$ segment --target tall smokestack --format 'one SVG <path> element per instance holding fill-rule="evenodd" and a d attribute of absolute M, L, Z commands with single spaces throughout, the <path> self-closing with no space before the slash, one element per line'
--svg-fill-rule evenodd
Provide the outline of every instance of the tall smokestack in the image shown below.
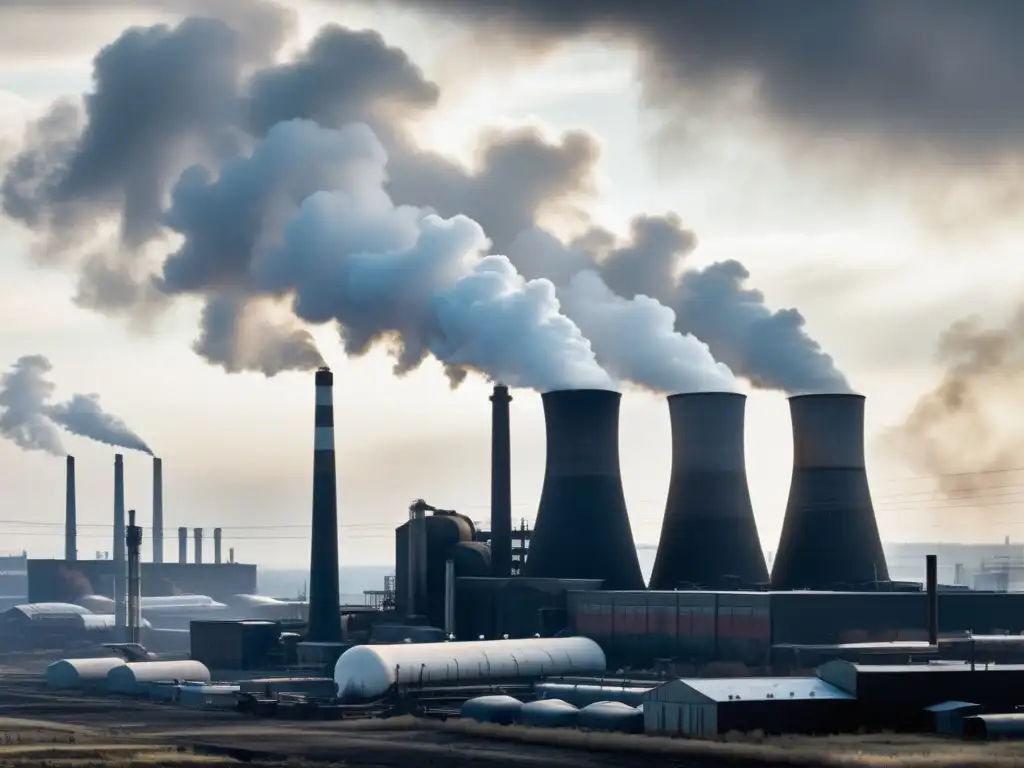
<path fill-rule="evenodd" d="M 768 570 L 760 544 L 746 478 L 744 444 L 744 416 L 746 396 L 725 391 L 674 395 L 668 398 L 672 432 L 672 471 L 660 542 L 650 582 L 650 589 L 669 590 L 688 584 L 716 590 L 768 583 Z"/>
<path fill-rule="evenodd" d="M 126 624 L 126 607 L 125 594 L 127 584 L 126 561 L 126 537 L 125 520 L 123 455 L 116 453 L 115 458 L 114 495 L 114 524 L 112 556 L 114 565 L 114 579 L 115 627 L 119 632 L 119 637 L 123 637 L 123 631 Z"/>
<path fill-rule="evenodd" d="M 194 562 L 197 564 L 203 564 L 203 551 L 202 547 L 203 543 L 203 529 L 198 527 L 194 529 Z"/>
<path fill-rule="evenodd" d="M 523 571 L 526 577 L 603 579 L 605 589 L 630 590 L 644 589 L 644 585 L 626 509 L 620 474 L 618 443 L 619 393 L 605 390 L 582 389 L 547 392 L 543 396 L 547 438 L 546 471 L 537 517 Z"/>
<path fill-rule="evenodd" d="M 928 604 L 928 641 L 931 646 L 938 646 L 939 617 L 938 596 L 938 578 L 937 555 L 929 553 L 926 557 L 926 589 Z"/>
<path fill-rule="evenodd" d="M 153 563 L 163 563 L 163 502 L 162 479 L 162 459 L 153 457 L 153 488 L 152 515 Z"/>
<path fill-rule="evenodd" d="M 141 548 L 143 535 L 141 527 L 136 525 L 136 515 L 135 510 L 128 510 L 129 521 L 126 538 L 128 569 L 128 606 L 127 611 L 128 641 L 132 643 L 141 643 Z"/>
<path fill-rule="evenodd" d="M 75 457 L 68 455 L 66 461 L 66 501 L 65 524 L 65 560 L 70 562 L 77 561 L 77 520 L 76 497 L 75 464 Z"/>
<path fill-rule="evenodd" d="M 311 642 L 341 642 L 338 533 L 333 397 L 333 375 L 328 367 L 320 367 L 315 374 L 315 415 L 312 522 L 311 535 L 311 559 L 309 589 L 309 614 L 307 640 Z"/>
<path fill-rule="evenodd" d="M 778 590 L 847 588 L 876 581 L 888 581 L 889 577 L 872 504 L 865 466 L 864 447 L 864 396 L 850 394 L 795 395 L 789 399 L 793 425 L 794 466 L 788 503 L 778 550 L 773 564 L 772 587 Z"/>
<path fill-rule="evenodd" d="M 214 529 L 213 533 L 214 551 L 214 564 L 222 564 L 222 529 L 218 527 Z"/>
<path fill-rule="evenodd" d="M 187 552 L 188 532 L 186 527 L 178 527 L 178 562 L 181 564 L 187 564 Z"/>
<path fill-rule="evenodd" d="M 511 576 L 512 563 L 512 536 L 510 426 L 509 405 L 512 399 L 507 386 L 495 385 L 490 399 L 492 403 L 491 510 L 491 555 L 492 575 L 498 578 Z"/>

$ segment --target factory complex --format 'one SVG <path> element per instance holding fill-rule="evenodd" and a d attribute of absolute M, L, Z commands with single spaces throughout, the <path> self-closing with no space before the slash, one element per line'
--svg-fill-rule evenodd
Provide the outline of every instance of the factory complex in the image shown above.
<path fill-rule="evenodd" d="M 194 531 L 195 563 L 187 562 L 188 530 L 179 529 L 179 562 L 162 563 L 162 466 L 154 459 L 153 562 L 142 562 L 143 530 L 124 508 L 122 457 L 114 464 L 114 548 L 110 559 L 78 560 L 75 538 L 74 460 L 68 457 L 66 556 L 60 561 L 28 560 L 28 599 L 0 614 L 0 642 L 10 649 L 52 649 L 65 657 L 51 663 L 44 678 L 50 690 L 125 697 L 262 718 L 376 718 L 404 715 L 550 728 L 712 739 L 734 732 L 830 734 L 877 730 L 928 732 L 975 739 L 1024 734 L 1024 715 L 1016 714 L 1024 679 L 1024 593 L 982 591 L 939 583 L 937 557 L 927 554 L 925 582 L 892 580 L 876 523 L 864 461 L 864 397 L 850 394 L 813 394 L 790 397 L 794 442 L 793 474 L 781 540 L 769 571 L 755 523 L 743 460 L 745 396 L 721 391 L 669 396 L 673 440 L 672 473 L 658 550 L 649 584 L 644 584 L 622 488 L 618 443 L 620 393 L 602 390 L 565 390 L 542 393 L 547 432 L 546 470 L 535 527 L 518 533 L 511 524 L 510 391 L 496 384 L 492 401 L 492 494 L 490 530 L 483 531 L 465 515 L 416 499 L 395 535 L 396 569 L 394 595 L 374 606 L 341 606 L 332 372 L 321 367 L 315 377 L 312 533 L 308 601 L 257 596 L 256 567 L 223 559 L 220 530 L 214 532 L 213 563 L 202 562 L 202 530 Z"/>

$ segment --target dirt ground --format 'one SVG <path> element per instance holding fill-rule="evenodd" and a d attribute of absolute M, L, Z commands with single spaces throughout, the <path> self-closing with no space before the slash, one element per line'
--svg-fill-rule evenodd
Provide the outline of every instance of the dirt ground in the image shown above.
<path fill-rule="evenodd" d="M 711 742 L 483 725 L 454 719 L 444 723 L 403 718 L 322 723 L 251 719 L 234 713 L 197 711 L 174 706 L 115 698 L 49 693 L 42 685 L 30 659 L 23 666 L 0 660 L 0 768 L 112 766 L 210 766 L 252 763 L 264 766 L 342 766 L 368 768 L 544 768 L 627 768 L 724 768 L 728 766 L 878 766 L 884 768 L 995 768 L 1024 765 L 1024 743 L 970 744 L 930 737 L 893 735 L 761 738 L 741 737 Z"/>

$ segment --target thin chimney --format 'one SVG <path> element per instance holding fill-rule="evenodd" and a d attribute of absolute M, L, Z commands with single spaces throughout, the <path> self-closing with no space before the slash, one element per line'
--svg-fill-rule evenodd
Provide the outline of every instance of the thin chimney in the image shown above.
<path fill-rule="evenodd" d="M 66 461 L 66 503 L 65 526 L 65 560 L 70 562 L 77 561 L 77 521 L 76 498 L 75 465 L 75 457 L 68 455 Z"/>
<path fill-rule="evenodd" d="M 179 564 L 187 564 L 187 559 L 188 532 L 186 527 L 178 527 L 178 560 Z"/>
<path fill-rule="evenodd" d="M 926 557 L 926 588 L 928 604 L 928 641 L 931 646 L 938 646 L 938 622 L 939 618 L 938 593 L 937 555 L 929 553 Z"/>
<path fill-rule="evenodd" d="M 162 459 L 153 457 L 153 488 L 152 515 L 153 563 L 163 563 L 163 530 L 164 526 L 163 517 L 162 463 Z"/>
<path fill-rule="evenodd" d="M 218 527 L 214 529 L 213 533 L 214 547 L 214 561 L 217 565 L 222 563 L 222 529 Z"/>
<path fill-rule="evenodd" d="M 512 557 L 510 423 L 509 406 L 512 399 L 506 386 L 496 385 L 490 398 L 492 406 L 491 507 L 491 555 L 492 577 L 505 578 L 511 575 Z"/>
<path fill-rule="evenodd" d="M 194 528 L 194 562 L 197 564 L 203 564 L 203 551 L 202 547 L 203 543 L 203 528 Z"/>
<path fill-rule="evenodd" d="M 126 536 L 125 523 L 123 455 L 115 454 L 114 505 L 113 561 L 114 567 L 115 627 L 123 637 L 123 630 L 126 625 L 126 613 L 125 592 L 127 585 L 126 558 Z"/>
<path fill-rule="evenodd" d="M 141 628 L 142 624 L 141 607 L 141 548 L 143 535 L 142 528 L 136 525 L 136 515 L 135 510 L 128 510 L 128 525 L 126 537 L 128 568 L 128 607 L 127 611 L 128 641 L 137 644 L 141 642 Z"/>

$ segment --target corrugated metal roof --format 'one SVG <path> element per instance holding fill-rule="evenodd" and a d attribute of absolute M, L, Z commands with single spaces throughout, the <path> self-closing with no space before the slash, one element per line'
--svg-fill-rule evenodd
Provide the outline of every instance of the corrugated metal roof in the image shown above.
<path fill-rule="evenodd" d="M 713 701 L 724 702 L 735 700 L 771 700 L 775 699 L 792 700 L 820 699 L 829 700 L 853 700 L 853 696 L 816 677 L 783 677 L 773 678 L 693 678 L 680 681 L 698 693 Z"/>

